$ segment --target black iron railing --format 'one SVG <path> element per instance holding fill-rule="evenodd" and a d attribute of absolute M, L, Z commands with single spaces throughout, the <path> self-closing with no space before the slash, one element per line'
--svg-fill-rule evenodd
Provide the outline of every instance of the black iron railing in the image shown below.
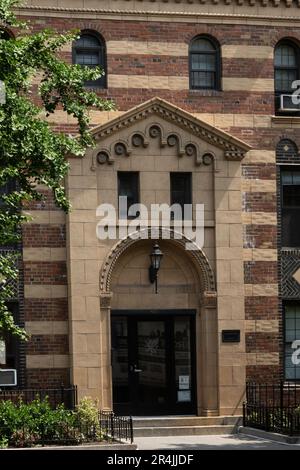
<path fill-rule="evenodd" d="M 100 411 L 100 427 L 103 434 L 104 438 L 109 439 L 125 440 L 133 442 L 133 424 L 132 417 L 123 416 L 119 416 L 115 415 L 112 411 Z"/>
<path fill-rule="evenodd" d="M 31 429 L 28 423 L 20 427 L 17 431 L 13 432 L 7 440 L 8 446 L 17 448 L 28 447 L 54 445 L 77 445 L 87 443 L 96 443 L 103 440 L 100 431 L 100 427 L 85 424 L 78 422 L 71 423 L 65 422 L 55 423 L 55 428 L 49 423 L 42 425 L 35 429 Z M 0 435 L 5 435 L 5 430 L 3 427 L 0 431 Z"/>
<path fill-rule="evenodd" d="M 16 389 L 16 388 L 8 390 L 0 387 L 0 400 L 9 400 L 15 403 L 19 402 L 21 399 L 23 403 L 29 403 L 38 398 L 43 401 L 47 396 L 51 407 L 56 408 L 60 404 L 64 404 L 65 408 L 72 410 L 76 407 L 77 403 L 77 386 L 72 386 L 66 387 L 62 386 L 58 388 L 40 389 Z"/>
<path fill-rule="evenodd" d="M 246 400 L 243 406 L 243 422 L 244 426 L 248 426 L 268 431 L 292 435 L 300 435 L 300 384 L 280 382 L 268 384 L 252 383 L 246 383 Z"/>

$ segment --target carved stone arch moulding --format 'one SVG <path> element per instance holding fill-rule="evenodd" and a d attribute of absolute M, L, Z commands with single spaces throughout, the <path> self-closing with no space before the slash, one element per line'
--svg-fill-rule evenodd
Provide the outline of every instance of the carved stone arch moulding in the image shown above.
<path fill-rule="evenodd" d="M 213 271 L 207 258 L 203 251 L 191 240 L 182 234 L 174 231 L 173 229 L 161 228 L 157 229 L 155 238 L 151 237 L 152 232 L 150 228 L 146 228 L 138 232 L 136 232 L 116 243 L 107 256 L 102 266 L 100 273 L 100 295 L 107 295 L 111 294 L 111 281 L 113 271 L 119 259 L 124 252 L 133 245 L 137 243 L 141 240 L 149 239 L 156 240 L 161 239 L 166 240 L 170 240 L 181 249 L 186 251 L 187 256 L 191 259 L 198 273 L 200 278 L 202 294 L 205 292 L 215 293 L 216 289 L 215 277 Z M 185 250 L 186 243 L 192 244 L 195 249 L 191 250 Z M 143 233 L 147 231 L 147 237 L 143 237 Z"/>

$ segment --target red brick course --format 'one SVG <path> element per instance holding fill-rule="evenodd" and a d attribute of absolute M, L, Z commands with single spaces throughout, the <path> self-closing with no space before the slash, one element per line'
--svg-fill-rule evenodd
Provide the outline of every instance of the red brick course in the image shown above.
<path fill-rule="evenodd" d="M 37 262 L 26 261 L 24 264 L 24 284 L 37 284 L 39 285 L 44 284 L 63 285 L 67 284 L 67 270 L 65 261 L 49 262 Z"/>
<path fill-rule="evenodd" d="M 70 374 L 69 369 L 63 368 L 55 369 L 27 369 L 26 374 L 27 383 L 26 384 L 28 388 L 57 388 L 62 386 L 62 385 L 66 386 L 70 385 Z"/>
<path fill-rule="evenodd" d="M 52 191 L 50 190 L 44 189 L 46 190 L 39 190 L 39 192 L 44 197 L 40 200 L 36 201 L 25 202 L 23 206 L 25 210 L 61 210 L 55 203 Z"/>
<path fill-rule="evenodd" d="M 24 224 L 22 228 L 22 238 L 24 247 L 45 247 L 58 248 L 66 246 L 66 234 L 65 225 L 33 224 Z"/>
<path fill-rule="evenodd" d="M 202 34 L 207 34 L 212 36 L 221 44 L 236 44 L 264 46 L 270 46 L 274 47 L 281 38 L 290 37 L 300 40 L 300 28 L 291 25 L 287 26 L 273 26 L 269 24 L 262 25 L 240 24 L 223 24 L 219 22 L 212 24 L 203 24 L 195 22 L 183 22 L 145 21 L 141 20 L 131 21 L 124 19 L 107 19 L 103 18 L 94 20 L 90 19 L 70 18 L 68 16 L 57 18 L 53 12 L 53 17 L 31 17 L 33 30 L 38 31 L 46 27 L 50 27 L 64 33 L 69 30 L 76 29 L 90 29 L 99 32 L 106 41 L 111 40 L 122 40 L 164 42 L 184 42 L 188 44 L 196 36 Z"/>
<path fill-rule="evenodd" d="M 258 296 L 254 297 L 246 296 L 245 299 L 245 320 L 271 320 L 278 319 L 279 315 L 279 301 L 278 297 L 272 297 L 270 296 L 266 297 Z"/>
<path fill-rule="evenodd" d="M 68 303 L 67 299 L 63 298 L 49 299 L 45 298 L 41 299 L 35 299 L 25 298 L 24 303 L 24 309 L 25 321 L 64 321 L 68 320 Z"/>
<path fill-rule="evenodd" d="M 247 212 L 277 212 L 277 205 L 276 194 L 272 193 L 254 192 L 256 193 L 244 193 L 243 196 L 244 210 Z"/>
<path fill-rule="evenodd" d="M 267 353 L 278 352 L 279 348 L 279 337 L 278 333 L 274 333 L 268 332 L 269 333 L 261 332 L 253 332 L 249 333 L 246 333 L 246 353 Z"/>
<path fill-rule="evenodd" d="M 264 163 L 256 164 L 250 164 L 246 163 L 248 164 L 242 164 L 242 176 L 247 179 L 274 180 L 276 180 L 276 164 L 262 164 Z"/>
<path fill-rule="evenodd" d="M 277 249 L 277 226 L 271 225 L 243 225 L 244 235 L 244 248 L 250 248 L 254 247 L 260 249 Z"/>
<path fill-rule="evenodd" d="M 248 261 L 244 263 L 244 271 L 245 283 L 250 284 L 273 284 L 278 282 L 277 262 L 271 261 Z"/>
<path fill-rule="evenodd" d="M 279 365 L 247 365 L 246 368 L 246 373 L 247 381 L 251 381 L 261 383 L 271 382 L 275 382 L 279 380 L 281 370 Z"/>
<path fill-rule="evenodd" d="M 69 349 L 68 336 L 66 335 L 31 335 L 30 339 L 26 345 L 26 351 L 27 355 L 40 355 L 57 354 L 64 355 L 69 353 Z"/>

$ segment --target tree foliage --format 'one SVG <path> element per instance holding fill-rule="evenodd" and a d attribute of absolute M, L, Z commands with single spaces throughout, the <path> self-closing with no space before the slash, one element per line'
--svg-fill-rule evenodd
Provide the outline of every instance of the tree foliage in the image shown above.
<path fill-rule="evenodd" d="M 6 102 L 0 105 L 0 187 L 8 184 L 13 180 L 16 184 L 14 190 L 2 197 L 0 208 L 0 246 L 7 246 L 18 242 L 21 224 L 29 219 L 21 209 L 24 204 L 43 197 L 39 189 L 40 185 L 45 185 L 52 190 L 57 205 L 65 211 L 69 211 L 69 202 L 65 194 L 64 179 L 68 170 L 67 155 L 82 156 L 88 146 L 93 146 L 93 140 L 89 132 L 89 115 L 88 110 L 92 107 L 102 110 L 109 110 L 113 108 L 113 102 L 102 99 L 84 87 L 84 81 L 98 79 L 104 72 L 99 68 L 92 69 L 66 63 L 59 56 L 59 51 L 65 44 L 69 44 L 79 36 L 78 30 L 61 35 L 51 30 L 32 32 L 30 25 L 18 21 L 12 11 L 19 5 L 17 0 L 0 0 L 0 79 L 5 85 Z M 12 293 L 7 280 L 17 276 L 16 262 L 14 258 L 0 255 L 0 331 L 10 332 L 22 339 L 26 339 L 26 332 L 15 324 L 6 304 Z M 62 110 L 75 119 L 78 125 L 78 137 L 59 132 L 55 132 L 45 118 L 57 110 Z M 7 36 L 7 31 L 16 30 L 15 37 Z M 39 82 L 37 98 L 35 89 L 38 77 Z"/>

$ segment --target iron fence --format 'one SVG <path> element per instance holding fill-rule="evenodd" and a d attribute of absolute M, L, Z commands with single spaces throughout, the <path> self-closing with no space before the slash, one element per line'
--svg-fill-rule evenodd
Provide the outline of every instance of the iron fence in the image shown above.
<path fill-rule="evenodd" d="M 259 383 L 246 383 L 246 401 L 243 406 L 243 422 L 244 426 L 248 426 L 268 431 L 291 435 L 300 435 L 300 384 L 296 383 L 289 383 L 282 382 L 278 383 L 263 384 Z"/>
<path fill-rule="evenodd" d="M 115 415 L 112 411 L 100 411 L 100 427 L 102 431 L 105 438 L 108 439 L 129 440 L 132 444 L 133 440 L 133 424 L 132 417 L 123 416 L 119 416 Z"/>
<path fill-rule="evenodd" d="M 28 447 L 52 445 L 78 445 L 83 443 L 100 442 L 102 438 L 100 430 L 100 426 L 87 425 L 79 422 L 70 423 L 66 422 L 57 423 L 56 421 L 55 428 L 52 424 L 39 425 L 39 429 L 33 428 L 32 430 L 28 424 L 22 426 L 17 430 L 10 434 L 7 440 L 10 447 L 15 447 L 19 448 Z M 0 436 L 5 436 L 5 429 L 1 428 Z"/>
<path fill-rule="evenodd" d="M 65 408 L 72 410 L 76 408 L 77 402 L 77 387 L 73 386 L 67 387 L 62 386 L 58 388 L 44 389 L 16 389 L 16 388 L 8 390 L 6 389 L 0 389 L 0 400 L 9 400 L 14 403 L 18 403 L 21 399 L 23 403 L 30 403 L 34 400 L 38 398 L 43 401 L 47 397 L 52 408 L 56 408 L 60 404 L 64 404 Z"/>

